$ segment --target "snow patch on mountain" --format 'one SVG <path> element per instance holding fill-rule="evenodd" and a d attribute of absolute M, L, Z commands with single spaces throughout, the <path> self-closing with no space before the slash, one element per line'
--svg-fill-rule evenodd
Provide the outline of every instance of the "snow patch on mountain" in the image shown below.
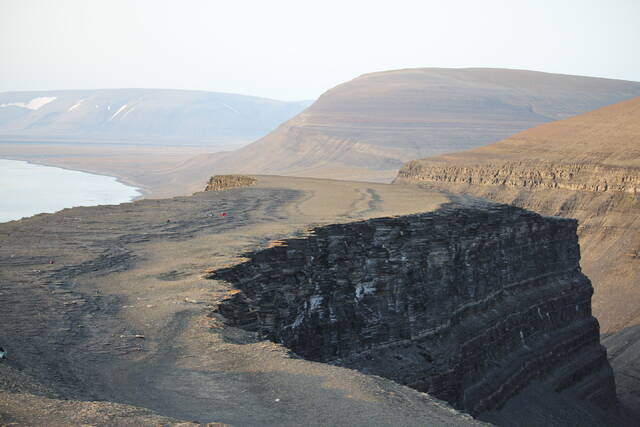
<path fill-rule="evenodd" d="M 38 110 L 43 106 L 57 99 L 57 97 L 38 97 L 33 99 L 26 103 L 24 102 L 16 102 L 10 103 L 0 104 L 0 108 L 14 106 L 28 109 L 33 110 Z"/>
<path fill-rule="evenodd" d="M 68 112 L 70 112 L 74 110 L 80 106 L 80 105 L 86 100 L 82 99 L 68 109 Z"/>
<path fill-rule="evenodd" d="M 127 104 L 125 104 L 119 108 L 108 120 L 109 121 L 111 121 L 127 107 Z"/>

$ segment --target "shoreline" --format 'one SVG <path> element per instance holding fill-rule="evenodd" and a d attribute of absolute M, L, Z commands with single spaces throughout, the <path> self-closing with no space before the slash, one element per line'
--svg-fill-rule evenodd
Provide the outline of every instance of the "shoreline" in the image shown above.
<path fill-rule="evenodd" d="M 100 176 L 113 178 L 120 184 L 136 189 L 141 194 L 129 201 L 131 202 L 144 199 L 150 194 L 149 190 L 140 184 L 133 181 L 124 176 L 112 175 L 108 175 L 87 169 L 73 168 L 65 166 L 62 166 L 45 161 L 37 161 L 32 159 L 28 160 L 11 156 L 0 156 L 0 160 L 21 161 L 29 164 L 56 168 L 64 170 L 80 172 L 96 176 Z"/>
<path fill-rule="evenodd" d="M 137 188 L 142 195 L 135 200 L 150 198 L 164 198 L 185 195 L 201 189 L 208 177 L 197 178 L 197 187 L 187 171 L 185 179 L 174 177 L 172 173 L 190 160 L 202 155 L 212 155 L 211 150 L 204 147 L 196 149 L 192 147 L 167 147 L 153 146 L 143 147 L 123 146 L 119 147 L 87 145 L 83 146 L 75 146 L 67 144 L 56 144 L 52 145 L 42 144 L 7 144 L 0 142 L 0 158 L 25 161 L 30 163 L 99 175 L 114 177 L 122 184 Z"/>
<path fill-rule="evenodd" d="M 93 205 L 82 204 L 66 206 L 58 209 L 57 207 L 49 208 L 44 208 L 45 210 L 32 213 L 28 213 L 23 216 L 6 220 L 0 220 L 0 224 L 14 221 L 18 221 L 43 214 L 54 214 L 63 210 L 83 206 L 95 206 L 118 205 L 124 203 L 132 203 L 145 198 L 147 192 L 139 186 L 130 184 L 128 180 L 115 176 L 102 174 L 84 170 L 80 170 L 72 168 L 48 164 L 45 163 L 13 158 L 7 158 L 3 156 L 0 159 L 10 162 L 22 162 L 34 166 L 40 166 L 73 172 L 77 172 L 95 177 L 112 178 L 114 182 L 134 191 L 137 195 L 133 197 L 129 197 L 129 200 L 124 201 L 117 203 L 100 203 Z"/>

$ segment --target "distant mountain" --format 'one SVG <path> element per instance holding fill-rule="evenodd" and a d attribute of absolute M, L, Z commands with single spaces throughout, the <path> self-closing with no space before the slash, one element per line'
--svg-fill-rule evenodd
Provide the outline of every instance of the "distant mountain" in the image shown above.
<path fill-rule="evenodd" d="M 383 181 L 391 181 L 405 161 L 443 153 L 471 148 L 490 143 L 539 124 L 568 117 L 640 95 L 640 83 L 635 82 L 507 69 L 448 69 L 426 68 L 382 72 L 367 74 L 329 90 L 307 109 L 260 140 L 206 165 L 214 172 L 246 172 Z"/>
<path fill-rule="evenodd" d="M 43 140 L 94 142 L 124 142 L 168 144 L 213 145 L 227 147 L 250 142 L 264 135 L 308 106 L 312 101 L 287 102 L 242 95 L 199 91 L 155 89 L 104 89 L 100 90 L 77 90 L 10 92 L 0 93 L 0 141 Z"/>

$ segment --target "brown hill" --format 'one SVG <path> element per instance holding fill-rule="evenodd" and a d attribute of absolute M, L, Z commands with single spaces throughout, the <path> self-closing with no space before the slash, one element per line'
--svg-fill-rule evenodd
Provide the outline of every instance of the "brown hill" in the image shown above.
<path fill-rule="evenodd" d="M 205 146 L 167 146 L 94 143 L 81 145 L 62 140 L 55 143 L 43 141 L 25 144 L 18 141 L 0 143 L 0 153 L 3 157 L 115 176 L 124 182 L 142 188 L 146 197 L 166 197 L 197 192 L 211 175 L 225 173 L 275 174 L 366 181 L 390 182 L 404 162 L 414 159 L 481 146 L 542 123 L 561 119 L 640 95 L 640 83 L 636 82 L 505 69 L 448 69 L 426 68 L 390 71 L 367 74 L 329 90 L 307 109 L 258 141 L 235 151 L 214 153 Z M 54 101 L 41 108 L 54 108 Z"/>
<path fill-rule="evenodd" d="M 207 162 L 205 156 L 194 160 L 194 165 L 215 173 L 261 173 L 378 181 L 391 181 L 404 162 L 412 159 L 480 146 L 542 123 L 561 119 L 640 95 L 640 83 L 634 82 L 506 69 L 448 69 L 427 68 L 390 71 L 367 74 L 333 88 L 321 96 L 312 106 L 255 143 L 230 153 L 222 158 Z"/>
<path fill-rule="evenodd" d="M 564 120 L 539 126 L 492 145 L 468 151 L 409 162 L 400 170 L 396 183 L 416 183 L 513 204 L 547 214 L 577 218 L 583 258 L 581 264 L 595 286 L 593 312 L 600 321 L 602 332 L 608 334 L 604 342 L 609 348 L 622 402 L 639 413 L 640 368 L 635 357 L 640 349 L 640 214 L 640 99 L 637 98 Z"/>

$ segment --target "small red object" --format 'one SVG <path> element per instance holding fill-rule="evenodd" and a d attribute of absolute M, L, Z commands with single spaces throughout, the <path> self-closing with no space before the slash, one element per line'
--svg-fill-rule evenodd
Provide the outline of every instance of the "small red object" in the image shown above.
<path fill-rule="evenodd" d="M 222 217 L 226 217 L 228 214 L 225 212 L 224 211 L 221 215 Z"/>

